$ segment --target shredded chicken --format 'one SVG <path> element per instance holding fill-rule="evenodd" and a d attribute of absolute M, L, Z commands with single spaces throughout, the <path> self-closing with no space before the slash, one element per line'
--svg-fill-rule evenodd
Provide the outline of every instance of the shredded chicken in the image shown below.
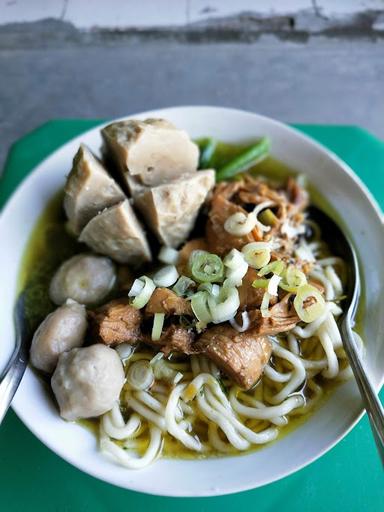
<path fill-rule="evenodd" d="M 175 292 L 166 288 L 157 288 L 153 293 L 148 303 L 145 310 L 147 314 L 163 313 L 169 315 L 183 315 L 194 316 L 191 307 L 190 302 L 183 298 L 178 296 Z"/>
<path fill-rule="evenodd" d="M 195 333 L 190 329 L 180 326 L 172 325 L 166 328 L 159 340 L 153 341 L 149 337 L 145 340 L 148 344 L 161 347 L 161 351 L 167 356 L 172 352 L 187 354 L 187 355 L 199 352 L 193 348 L 193 344 L 195 337 Z"/>
<path fill-rule="evenodd" d="M 143 317 L 142 312 L 130 305 L 128 299 L 118 299 L 110 302 L 93 311 L 89 311 L 88 314 L 90 321 L 90 331 L 96 341 L 109 345 L 114 346 L 124 342 L 126 343 L 135 344 L 141 340 L 141 331 L 140 327 Z"/>
<path fill-rule="evenodd" d="M 286 294 L 283 299 L 278 302 L 269 309 L 270 316 L 263 318 L 259 309 L 255 309 L 248 311 L 251 328 L 260 335 L 273 335 L 290 330 L 295 327 L 300 320 L 292 304 L 293 294 Z"/>
<path fill-rule="evenodd" d="M 245 176 L 242 180 L 219 184 L 214 190 L 210 206 L 209 217 L 206 229 L 206 236 L 210 251 L 223 256 L 233 248 L 241 249 L 247 243 L 254 241 L 268 241 L 273 238 L 276 246 L 272 254 L 272 259 L 281 259 L 289 261 L 292 257 L 294 239 L 287 237 L 281 230 L 284 223 L 288 221 L 298 226 L 303 220 L 302 212 L 308 203 L 308 194 L 298 186 L 294 178 L 289 178 L 285 188 L 270 185 L 261 179 L 249 176 Z M 275 221 L 268 231 L 262 232 L 257 226 L 250 233 L 242 237 L 237 237 L 229 234 L 224 228 L 225 221 L 233 214 L 239 212 L 246 214 L 264 201 L 269 201 L 273 203 L 272 209 Z"/>
<path fill-rule="evenodd" d="M 245 276 L 242 281 L 242 285 L 238 288 L 240 301 L 240 310 L 251 310 L 260 306 L 265 292 L 265 288 L 256 288 L 251 285 L 255 280 L 259 278 L 257 274 L 257 270 L 249 267 Z M 276 304 L 277 298 L 275 297 L 271 297 L 270 304 Z"/>
<path fill-rule="evenodd" d="M 290 215 L 300 213 L 308 206 L 309 202 L 309 197 L 308 192 L 298 185 L 297 181 L 293 178 L 289 177 L 287 181 L 287 189 L 290 211 Z"/>
<path fill-rule="evenodd" d="M 224 228 L 225 221 L 232 215 L 238 212 L 247 213 L 241 206 L 237 205 L 231 201 L 231 197 L 240 187 L 242 182 L 236 182 L 226 183 L 225 182 L 216 186 L 213 194 L 206 230 L 206 237 L 209 251 L 222 256 L 228 253 L 233 248 L 241 249 L 247 243 L 256 240 L 252 233 L 243 237 L 237 237 L 229 234 Z"/>
<path fill-rule="evenodd" d="M 251 388 L 260 377 L 266 364 L 270 358 L 271 352 L 271 344 L 269 340 L 266 336 L 261 336 L 254 328 L 243 333 L 239 333 L 226 323 L 209 328 L 203 333 L 195 344 L 197 349 L 202 351 L 208 358 L 212 359 L 217 366 L 241 387 L 245 389 Z"/>

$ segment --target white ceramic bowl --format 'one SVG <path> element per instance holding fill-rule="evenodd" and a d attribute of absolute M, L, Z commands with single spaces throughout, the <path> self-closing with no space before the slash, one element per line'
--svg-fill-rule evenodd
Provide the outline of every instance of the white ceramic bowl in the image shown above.
<path fill-rule="evenodd" d="M 230 493 L 257 487 L 279 479 L 310 463 L 332 447 L 354 426 L 363 412 L 355 382 L 351 381 L 340 386 L 327 402 L 305 424 L 282 439 L 252 454 L 235 457 L 203 460 L 160 460 L 142 471 L 129 471 L 104 458 L 98 451 L 94 436 L 82 427 L 61 420 L 53 402 L 31 370 L 27 369 L 13 403 L 13 408 L 24 423 L 39 439 L 60 456 L 78 468 L 98 478 L 125 488 L 153 494 L 175 496 L 206 496 Z M 350 229 L 364 268 L 364 283 L 366 295 L 365 318 L 366 365 L 375 387 L 379 388 L 383 380 L 384 368 L 384 346 L 381 335 L 384 331 L 384 296 L 381 292 L 384 275 L 382 256 L 384 252 L 383 224 L 379 209 L 365 187 L 345 164 L 319 144 L 291 128 L 268 118 L 242 111 L 211 107 L 178 107 L 147 112 L 133 116 L 137 118 L 162 117 L 187 130 L 192 137 L 211 135 L 223 140 L 234 142 L 266 135 L 272 140 L 272 154 L 293 168 L 308 175 L 314 185 L 338 211 Z M 2 352 L 3 366 L 11 353 L 14 336 L 12 314 L 18 270 L 24 247 L 34 224 L 50 197 L 63 185 L 74 155 L 80 142 L 84 142 L 98 153 L 101 143 L 99 127 L 89 131 L 67 143 L 38 166 L 21 185 L 5 207 L 0 220 L 0 238 L 8 249 L 0 251 L 0 267 L 2 271 L 2 306 L 0 310 L 0 337 L 2 344 L 9 343 Z"/>

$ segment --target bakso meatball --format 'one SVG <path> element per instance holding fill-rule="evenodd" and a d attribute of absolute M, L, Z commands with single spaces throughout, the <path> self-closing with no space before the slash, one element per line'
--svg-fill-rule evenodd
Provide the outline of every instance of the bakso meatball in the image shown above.
<path fill-rule="evenodd" d="M 82 418 L 96 417 L 110 410 L 119 396 L 124 383 L 124 370 L 119 356 L 116 351 L 104 345 L 98 344 L 82 348 L 75 348 L 61 355 L 51 381 L 52 388 L 59 406 L 61 415 L 64 419 L 72 421 Z"/>
<path fill-rule="evenodd" d="M 85 307 L 70 299 L 68 299 L 67 303 L 48 315 L 38 328 L 33 337 L 30 353 L 32 365 L 36 368 L 44 371 L 48 373 L 52 373 L 56 366 L 60 354 L 75 347 L 80 347 L 83 343 L 85 334 L 87 327 L 87 317 Z"/>
<path fill-rule="evenodd" d="M 61 305 L 69 298 L 74 300 L 81 304 L 88 305 L 96 304 L 102 301 L 108 294 L 114 285 L 116 278 L 115 266 L 109 258 L 90 254 L 80 254 L 71 258 L 63 263 L 56 272 L 52 279 L 49 292 L 51 300 L 56 304 Z"/>

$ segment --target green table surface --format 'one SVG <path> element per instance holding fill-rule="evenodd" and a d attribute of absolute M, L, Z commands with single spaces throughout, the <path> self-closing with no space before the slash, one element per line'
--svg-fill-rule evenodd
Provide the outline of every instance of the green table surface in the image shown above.
<path fill-rule="evenodd" d="M 130 510 L 180 512 L 196 511 L 253 510 L 259 512 L 280 510 L 289 511 L 384 511 L 384 473 L 379 461 L 366 417 L 362 419 L 352 432 L 333 449 L 311 465 L 284 479 L 259 489 L 222 497 L 177 499 L 151 496 L 124 490 L 102 482 L 83 473 L 62 460 L 37 440 L 10 409 L 0 429 L 0 510 L 7 512 L 42 511 L 68 512 L 89 512 Z M 384 143 L 358 127 L 336 126 L 294 125 L 299 129 L 318 140 L 345 160 L 366 184 L 384 210 Z M 11 148 L 0 184 L 0 206 L 4 205 L 10 195 L 25 176 L 47 155 L 73 137 L 98 124 L 100 120 L 55 120 L 43 125 L 16 142 Z"/>

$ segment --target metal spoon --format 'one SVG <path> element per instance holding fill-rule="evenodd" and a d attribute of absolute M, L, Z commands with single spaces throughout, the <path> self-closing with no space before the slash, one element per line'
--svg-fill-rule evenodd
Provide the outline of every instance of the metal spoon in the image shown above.
<path fill-rule="evenodd" d="M 0 425 L 7 411 L 18 388 L 25 371 L 29 357 L 29 352 L 31 341 L 31 332 L 30 327 L 25 315 L 25 295 L 23 292 L 19 297 L 15 306 L 14 316 L 16 335 L 16 347 L 9 364 L 0 383 Z"/>
<path fill-rule="evenodd" d="M 309 217 L 319 225 L 324 239 L 330 242 L 333 252 L 343 258 L 347 265 L 347 296 L 344 306 L 344 312 L 340 322 L 343 345 L 360 392 L 369 420 L 379 454 L 384 466 L 384 410 L 378 396 L 373 387 L 365 370 L 359 355 L 352 330 L 357 309 L 361 290 L 359 270 L 357 256 L 352 243 L 348 236 L 342 231 L 335 221 L 315 206 L 308 208 Z"/>

